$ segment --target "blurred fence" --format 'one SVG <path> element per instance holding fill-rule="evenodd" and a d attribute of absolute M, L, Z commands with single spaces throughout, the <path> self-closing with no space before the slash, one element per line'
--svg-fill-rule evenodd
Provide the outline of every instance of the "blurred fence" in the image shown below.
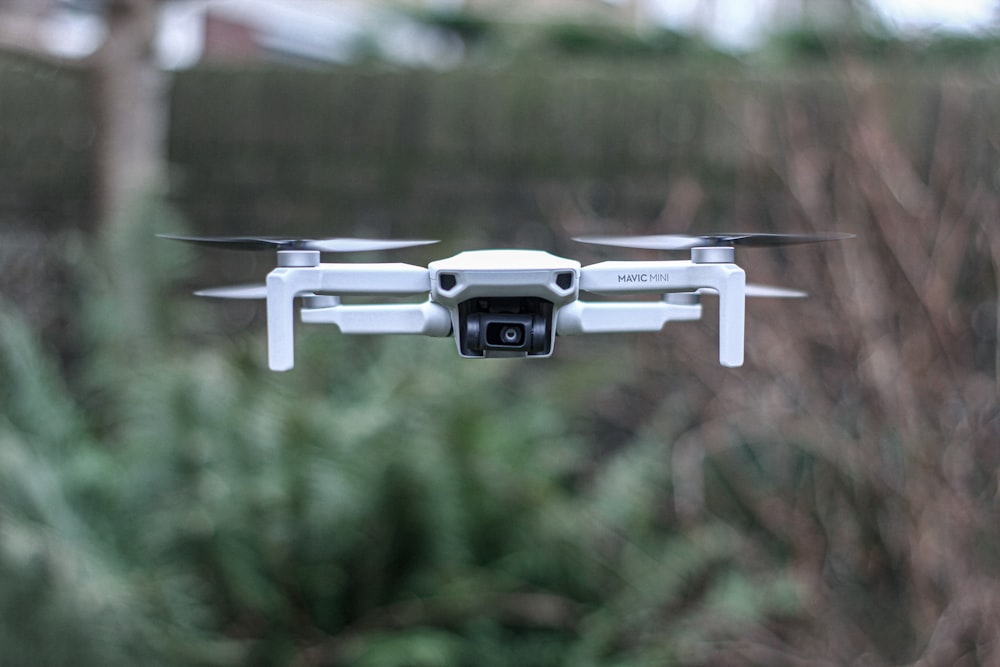
<path fill-rule="evenodd" d="M 834 148 L 858 101 L 843 73 L 830 68 L 759 76 L 735 67 L 710 70 L 643 63 L 627 67 L 590 63 L 574 66 L 564 63 L 432 72 L 368 66 L 320 70 L 200 68 L 175 74 L 170 99 L 169 151 L 172 195 L 194 228 L 205 231 L 430 234 L 446 237 L 524 238 L 525 244 L 548 241 L 537 223 L 557 221 L 574 231 L 587 220 L 612 219 L 638 230 L 682 230 L 689 227 L 765 229 L 773 226 L 773 207 L 789 207 L 786 185 L 755 168 L 761 154 L 782 149 L 758 143 L 765 127 L 816 121 L 823 127 L 811 140 Z M 0 66 L 0 221 L 52 227 L 86 225 L 91 209 L 90 151 L 95 134 L 82 73 L 6 57 Z M 970 91 L 963 99 L 979 108 L 991 108 L 998 96 L 985 78 L 953 84 L 953 75 L 909 78 L 898 73 L 878 75 L 873 87 L 907 158 L 922 175 L 928 173 L 943 98 L 952 88 Z M 979 158 L 992 149 L 998 121 L 982 116 L 963 129 L 963 139 Z"/>
<path fill-rule="evenodd" d="M 293 228 L 401 232 L 401 227 L 428 229 L 450 238 L 468 225 L 503 234 L 552 217 L 545 198 L 570 192 L 598 213 L 655 219 L 671 176 L 679 172 L 701 172 L 713 164 L 730 173 L 740 151 L 740 140 L 724 109 L 715 105 L 709 81 L 680 73 L 602 71 L 590 67 L 579 70 L 463 70 L 439 73 L 364 68 L 317 72 L 196 70 L 177 76 L 172 100 L 171 157 L 182 179 L 176 195 L 198 224 L 227 229 Z"/>
<path fill-rule="evenodd" d="M 63 68 L 25 58 L 7 55 L 0 59 L 0 221 L 6 225 L 21 224 L 49 229 L 70 224 L 78 224 L 90 215 L 90 151 L 96 130 L 87 103 L 87 81 L 82 71 Z"/>
<path fill-rule="evenodd" d="M 839 141 L 836 127 L 849 113 L 843 82 L 833 70 L 759 78 L 737 71 L 668 68 L 647 64 L 630 67 L 562 64 L 504 69 L 475 68 L 446 72 L 419 72 L 369 68 L 317 71 L 197 69 L 177 76 L 173 90 L 170 151 L 177 178 L 174 194 L 195 224 L 217 231 L 295 229 L 357 233 L 424 233 L 448 238 L 470 236 L 539 243 L 538 222 L 576 226 L 604 217 L 632 227 L 681 230 L 696 222 L 711 227 L 768 228 L 770 195 L 783 196 L 780 182 L 760 183 L 760 174 L 747 175 L 755 157 L 745 122 L 763 112 L 776 124 L 792 100 L 834 126 L 817 140 Z M 881 80 L 899 126 L 918 146 L 932 128 L 940 81 L 904 82 Z"/>
<path fill-rule="evenodd" d="M 791 102 L 798 106 L 796 113 L 819 117 L 831 127 L 817 141 L 839 142 L 838 128 L 852 115 L 851 83 L 833 69 L 756 76 L 743 71 L 670 69 L 648 65 L 627 68 L 589 64 L 576 67 L 562 65 L 428 72 L 352 67 L 323 71 L 197 69 L 177 75 L 172 93 L 170 156 L 181 177 L 177 194 L 214 226 L 235 207 L 242 215 L 229 213 L 232 222 L 266 218 L 270 224 L 330 224 L 330 212 L 356 213 L 381 206 L 394 208 L 404 219 L 459 223 L 464 212 L 478 219 L 510 208 L 519 195 L 533 201 L 548 188 L 574 187 L 598 213 L 650 219 L 660 212 L 670 184 L 679 176 L 693 177 L 730 201 L 742 170 L 754 158 L 747 121 L 763 112 L 780 125 Z M 907 79 L 905 75 L 885 73 L 873 81 L 907 152 L 926 166 L 942 95 L 952 77 Z M 977 92 L 975 102 L 990 103 L 992 85 L 986 80 L 964 84 Z M 291 209 L 277 220 L 264 214 L 266 196 L 279 197 L 278 207 Z M 969 138 L 988 145 L 989 120 Z"/>

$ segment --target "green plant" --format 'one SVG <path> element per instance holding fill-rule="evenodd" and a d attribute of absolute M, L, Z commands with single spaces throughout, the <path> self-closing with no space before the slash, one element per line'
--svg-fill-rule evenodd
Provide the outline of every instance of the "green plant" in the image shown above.
<path fill-rule="evenodd" d="M 117 254 L 89 276 L 81 305 L 90 359 L 69 382 L 8 309 L 0 327 L 0 360 L 6 380 L 0 420 L 3 513 L 0 517 L 0 602 L 5 628 L 0 654 L 3 664 L 142 664 L 581 665 L 663 664 L 683 661 L 719 637 L 722 622 L 750 626 L 796 608 L 795 586 L 779 572 L 741 564 L 747 546 L 737 533 L 711 521 L 681 534 L 665 514 L 671 503 L 670 461 L 662 438 L 650 437 L 615 451 L 594 469 L 585 429 L 592 388 L 612 383 L 630 364 L 580 366 L 523 362 L 462 362 L 446 339 L 355 339 L 313 330 L 301 336 L 299 371 L 275 376 L 261 366 L 263 344 L 258 335 L 213 346 L 195 338 L 179 311 L 201 305 L 169 294 L 168 280 L 137 281 L 141 267 L 184 267 L 173 246 L 148 242 L 150 228 L 170 219 L 156 206 L 115 230 L 105 247 Z M 156 332 L 155 324 L 174 327 L 174 340 Z"/>

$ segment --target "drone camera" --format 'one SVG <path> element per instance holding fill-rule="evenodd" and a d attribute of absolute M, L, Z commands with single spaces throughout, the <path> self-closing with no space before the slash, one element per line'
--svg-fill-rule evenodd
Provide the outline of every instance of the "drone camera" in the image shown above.
<path fill-rule="evenodd" d="M 462 326 L 459 342 L 463 356 L 546 356 L 551 353 L 551 339 L 552 303 L 545 300 L 536 298 L 493 298 L 468 300 L 459 305 L 459 318 Z"/>
<path fill-rule="evenodd" d="M 548 341 L 546 319 L 541 315 L 502 315 L 486 313 L 474 313 L 467 316 L 465 343 L 469 352 L 482 354 L 488 352 L 515 352 L 533 355 L 544 354 Z"/>

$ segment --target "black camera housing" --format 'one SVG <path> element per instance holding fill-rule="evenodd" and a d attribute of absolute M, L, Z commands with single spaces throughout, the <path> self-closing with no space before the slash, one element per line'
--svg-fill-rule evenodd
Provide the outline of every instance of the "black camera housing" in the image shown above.
<path fill-rule="evenodd" d="M 467 300 L 458 305 L 459 321 L 459 344 L 461 353 L 466 356 L 548 356 L 551 352 L 553 303 L 547 300 L 535 297 L 487 297 Z"/>

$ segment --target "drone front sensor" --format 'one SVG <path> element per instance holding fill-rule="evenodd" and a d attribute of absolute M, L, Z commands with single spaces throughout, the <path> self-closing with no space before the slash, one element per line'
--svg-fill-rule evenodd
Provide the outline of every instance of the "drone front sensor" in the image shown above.
<path fill-rule="evenodd" d="M 430 244 L 431 240 L 297 239 L 274 237 L 207 237 L 163 236 L 170 239 L 228 249 L 277 251 L 277 267 L 268 274 L 266 286 L 241 286 L 201 290 L 198 295 L 223 298 L 266 298 L 269 365 L 273 371 L 290 370 L 294 365 L 294 301 L 301 299 L 300 317 L 304 323 L 333 324 L 346 334 L 405 334 L 455 338 L 458 354 L 468 358 L 552 356 L 557 335 L 660 331 L 668 321 L 692 321 L 702 318 L 701 293 L 710 292 L 719 294 L 719 358 L 721 365 L 735 367 L 744 364 L 745 297 L 805 297 L 799 290 L 747 284 L 744 270 L 735 264 L 734 248 L 812 243 L 845 239 L 851 235 L 833 233 L 804 235 L 751 233 L 702 236 L 582 237 L 578 241 L 609 246 L 691 251 L 688 259 L 657 261 L 610 261 L 589 265 L 538 250 L 471 250 L 430 263 L 426 268 L 402 263 L 322 263 L 320 253 L 383 250 Z M 427 295 L 423 303 L 342 304 L 339 296 L 402 296 Z M 580 292 L 604 295 L 660 294 L 658 301 L 581 301 Z"/>

